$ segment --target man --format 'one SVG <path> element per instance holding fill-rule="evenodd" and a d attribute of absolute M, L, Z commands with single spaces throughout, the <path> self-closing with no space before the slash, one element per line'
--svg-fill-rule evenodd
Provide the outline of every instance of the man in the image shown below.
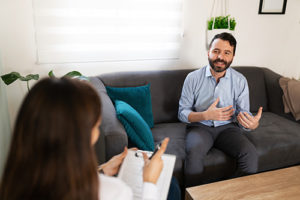
<path fill-rule="evenodd" d="M 208 57 L 209 65 L 190 73 L 185 79 L 179 104 L 178 118 L 183 122 L 188 123 L 188 129 L 186 141 L 186 148 L 187 156 L 185 170 L 186 185 L 191 186 L 201 184 L 201 174 L 203 171 L 203 160 L 209 150 L 214 146 L 228 155 L 236 159 L 238 168 L 236 174 L 240 175 L 256 173 L 257 169 L 257 164 L 258 160 L 256 150 L 254 146 L 242 133 L 241 128 L 247 130 L 253 130 L 258 127 L 262 112 L 262 107 L 260 107 L 256 116 L 253 116 L 249 111 L 249 91 L 246 78 L 241 74 L 235 70 L 229 67 L 233 60 L 236 48 L 236 40 L 230 33 L 222 33 L 215 36 L 212 40 L 209 46 Z"/>

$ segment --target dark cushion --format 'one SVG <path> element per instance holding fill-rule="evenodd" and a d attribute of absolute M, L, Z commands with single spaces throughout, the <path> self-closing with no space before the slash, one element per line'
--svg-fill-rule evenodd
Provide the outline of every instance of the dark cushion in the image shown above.
<path fill-rule="evenodd" d="M 150 84 L 147 84 L 147 85 L 135 87 L 114 87 L 106 86 L 107 93 L 109 96 L 113 101 L 120 100 L 125 102 L 132 106 L 143 118 L 151 129 L 154 126 L 153 121 L 152 106 L 151 101 Z"/>
<path fill-rule="evenodd" d="M 138 149 L 152 151 L 154 150 L 154 142 L 151 130 L 147 124 L 138 112 L 128 104 L 123 101 L 117 100 L 115 101 L 115 105 L 117 116 L 117 118 L 120 120 L 124 127 L 128 136 L 128 137 L 131 141 Z"/>
<path fill-rule="evenodd" d="M 251 140 L 257 149 L 258 154 L 259 158 L 259 171 L 262 171 L 279 168 L 288 166 L 298 164 L 300 163 L 300 127 L 298 123 L 292 121 L 273 113 L 269 112 L 263 112 L 262 117 L 260 121 L 260 126 L 254 131 L 245 133 L 247 137 Z"/>
<path fill-rule="evenodd" d="M 253 67 L 234 67 L 234 69 L 243 74 L 246 78 L 248 82 L 250 98 L 250 111 L 253 112 L 257 112 L 260 106 L 262 106 L 264 111 L 268 111 L 268 102 L 265 81 L 263 68 Z"/>

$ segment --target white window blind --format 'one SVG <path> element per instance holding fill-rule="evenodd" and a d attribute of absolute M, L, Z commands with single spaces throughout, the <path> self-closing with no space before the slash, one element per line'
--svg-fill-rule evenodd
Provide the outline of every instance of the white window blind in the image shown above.
<path fill-rule="evenodd" d="M 38 63 L 52 63 L 85 62 L 110 61 L 161 59 L 175 59 L 179 57 L 179 51 L 182 34 L 182 27 L 181 23 L 182 13 L 182 0 L 33 0 L 33 1 Z"/>

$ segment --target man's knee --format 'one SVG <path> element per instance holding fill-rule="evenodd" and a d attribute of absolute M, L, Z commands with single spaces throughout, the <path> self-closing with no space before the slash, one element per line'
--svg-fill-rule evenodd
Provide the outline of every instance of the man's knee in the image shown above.
<path fill-rule="evenodd" d="M 241 171 L 246 174 L 252 174 L 257 172 L 258 168 L 258 157 L 256 149 L 253 144 L 249 142 L 249 144 L 244 146 L 241 151 L 238 158 L 238 164 Z"/>
<path fill-rule="evenodd" d="M 192 127 L 188 132 L 186 139 L 186 150 L 187 154 L 188 154 L 192 153 L 193 155 L 196 151 L 200 156 L 202 156 L 206 155 L 209 150 L 212 146 L 214 141 L 210 133 L 204 130 L 199 127 Z"/>

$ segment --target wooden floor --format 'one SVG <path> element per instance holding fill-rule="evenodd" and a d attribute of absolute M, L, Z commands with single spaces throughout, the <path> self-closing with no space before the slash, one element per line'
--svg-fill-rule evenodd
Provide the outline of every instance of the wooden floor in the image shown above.
<path fill-rule="evenodd" d="M 220 199 L 225 200 L 289 200 L 300 200 L 300 166 L 293 167 L 277 170 L 272 171 L 234 179 L 212 183 L 210 184 L 192 187 L 186 189 L 185 200 L 216 200 Z"/>

